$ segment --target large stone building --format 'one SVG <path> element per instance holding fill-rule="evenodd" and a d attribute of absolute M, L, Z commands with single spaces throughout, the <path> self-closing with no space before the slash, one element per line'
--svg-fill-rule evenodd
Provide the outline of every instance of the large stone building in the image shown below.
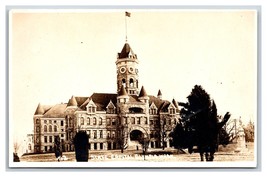
<path fill-rule="evenodd" d="M 117 74 L 117 93 L 94 93 L 88 97 L 78 97 L 72 96 L 67 103 L 50 106 L 46 106 L 39 104 L 34 115 L 34 152 L 45 152 L 53 150 L 54 141 L 56 136 L 60 137 L 63 150 L 68 151 L 74 150 L 74 146 L 72 142 L 76 132 L 83 130 L 87 132 L 89 136 L 90 150 L 109 150 L 122 148 L 127 149 L 136 148 L 143 139 L 148 140 L 148 144 L 149 148 L 171 147 L 171 140 L 169 134 L 175 126 L 179 118 L 179 109 L 177 103 L 174 99 L 171 101 L 163 100 L 161 91 L 159 90 L 157 96 L 148 95 L 144 87 L 139 88 L 138 61 L 137 55 L 133 51 L 129 44 L 125 43 L 120 54 L 119 52 L 116 60 Z"/>

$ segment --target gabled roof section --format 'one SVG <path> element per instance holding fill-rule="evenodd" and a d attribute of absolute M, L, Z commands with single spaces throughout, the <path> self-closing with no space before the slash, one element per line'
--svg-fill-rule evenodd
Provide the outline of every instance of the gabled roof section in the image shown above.
<path fill-rule="evenodd" d="M 111 99 L 106 108 L 108 109 L 108 108 L 112 109 L 116 108 Z"/>
<path fill-rule="evenodd" d="M 178 108 L 178 104 L 175 100 L 174 98 L 172 101 L 172 102 L 175 107 Z"/>
<path fill-rule="evenodd" d="M 171 108 L 176 109 L 175 105 L 172 103 L 171 102 L 168 106 L 168 110 L 169 109 Z"/>
<path fill-rule="evenodd" d="M 70 100 L 69 98 L 69 101 L 67 105 L 68 106 L 78 106 L 78 104 L 75 97 L 73 95 Z"/>
<path fill-rule="evenodd" d="M 136 58 L 136 56 L 128 43 L 124 43 L 126 44 L 124 45 L 122 50 L 121 53 L 118 53 L 118 59 L 129 58 L 131 56 L 135 58 Z"/>
<path fill-rule="evenodd" d="M 140 97 L 148 96 L 143 86 L 142 86 L 139 96 Z"/>
<path fill-rule="evenodd" d="M 90 99 L 90 100 L 86 106 L 87 107 L 97 107 L 95 103 L 94 103 L 92 99 Z"/>
<path fill-rule="evenodd" d="M 44 114 L 44 117 L 49 118 L 64 118 L 65 116 L 65 114 L 64 113 L 67 106 L 67 104 L 57 104 L 55 105 Z"/>
<path fill-rule="evenodd" d="M 158 109 L 156 105 L 154 103 L 153 101 L 149 108 Z"/>
<path fill-rule="evenodd" d="M 89 99 L 90 99 L 94 102 L 97 107 L 97 111 L 105 111 L 107 106 L 111 100 L 112 103 L 116 103 L 117 101 L 117 94 L 103 93 L 93 93 Z"/>
<path fill-rule="evenodd" d="M 168 107 L 170 103 L 169 101 L 160 99 L 160 98 L 153 96 L 149 95 L 148 98 L 149 96 L 149 104 L 150 106 L 153 102 L 158 109 L 158 111 L 163 112 L 168 112 Z"/>

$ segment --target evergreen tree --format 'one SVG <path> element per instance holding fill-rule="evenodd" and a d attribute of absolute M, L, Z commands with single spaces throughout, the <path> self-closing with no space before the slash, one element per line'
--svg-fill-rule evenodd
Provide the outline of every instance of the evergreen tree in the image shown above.
<path fill-rule="evenodd" d="M 197 146 L 201 156 L 201 161 L 203 161 L 203 154 L 206 153 L 206 161 L 213 161 L 213 155 L 218 145 L 218 135 L 223 125 L 227 122 L 230 117 L 230 113 L 226 113 L 222 121 L 219 123 L 217 116 L 217 108 L 214 100 L 211 100 L 209 95 L 200 85 L 195 85 L 190 94 L 187 98 L 189 102 L 185 103 L 179 103 L 179 105 L 183 107 L 180 112 L 181 118 L 180 122 L 177 125 L 172 134 L 174 145 L 177 148 L 188 148 L 189 152 L 192 153 L 193 146 Z"/>
<path fill-rule="evenodd" d="M 77 132 L 74 138 L 75 153 L 77 162 L 87 162 L 88 160 L 89 154 L 88 150 L 89 146 L 89 143 L 88 138 L 89 138 L 86 132 L 87 131 L 80 131 L 78 132 Z"/>

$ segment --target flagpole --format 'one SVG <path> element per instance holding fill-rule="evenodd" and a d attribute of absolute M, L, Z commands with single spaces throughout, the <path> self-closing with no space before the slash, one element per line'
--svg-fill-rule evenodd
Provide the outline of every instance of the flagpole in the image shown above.
<path fill-rule="evenodd" d="M 126 43 L 127 41 L 127 26 L 126 13 L 125 16 L 125 26 L 126 38 Z"/>

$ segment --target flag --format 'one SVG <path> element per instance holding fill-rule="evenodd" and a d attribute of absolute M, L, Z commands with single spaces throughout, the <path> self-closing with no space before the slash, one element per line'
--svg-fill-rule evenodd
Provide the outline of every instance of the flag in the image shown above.
<path fill-rule="evenodd" d="M 130 17 L 131 13 L 127 12 L 125 12 L 125 16 L 126 16 Z"/>

